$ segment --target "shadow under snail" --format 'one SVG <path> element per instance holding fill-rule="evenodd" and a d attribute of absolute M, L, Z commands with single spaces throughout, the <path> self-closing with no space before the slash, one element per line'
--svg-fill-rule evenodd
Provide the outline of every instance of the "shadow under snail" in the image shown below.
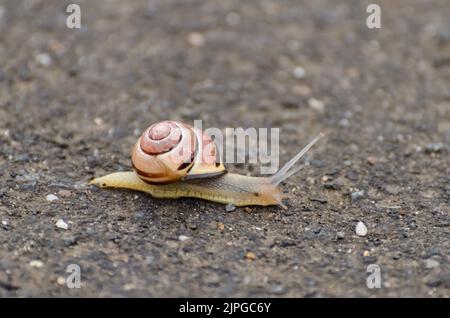
<path fill-rule="evenodd" d="M 314 139 L 272 176 L 264 177 L 253 177 L 227 172 L 222 162 L 216 162 L 216 146 L 209 136 L 198 129 L 183 123 L 172 121 L 164 121 L 154 124 L 147 128 L 137 141 L 132 151 L 131 160 L 134 171 L 112 173 L 102 177 L 93 179 L 90 183 L 103 188 L 107 187 L 129 189 L 145 192 L 157 198 L 170 198 L 193 197 L 226 204 L 232 204 L 236 206 L 259 205 L 263 206 L 272 205 L 279 205 L 286 208 L 282 201 L 283 195 L 279 184 L 302 169 L 303 166 L 292 168 L 295 163 L 324 135 L 321 134 Z"/>

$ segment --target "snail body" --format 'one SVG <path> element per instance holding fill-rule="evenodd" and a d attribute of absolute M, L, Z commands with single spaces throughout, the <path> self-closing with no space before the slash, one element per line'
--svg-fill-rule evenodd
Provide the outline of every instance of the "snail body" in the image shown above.
<path fill-rule="evenodd" d="M 271 184 L 269 178 L 244 176 L 239 174 L 229 173 L 212 178 L 187 180 L 166 184 L 151 184 L 147 183 L 138 177 L 136 173 L 130 171 L 128 172 L 116 172 L 100 178 L 94 179 L 91 183 L 95 184 L 101 187 L 125 188 L 149 193 L 156 198 L 174 199 L 184 197 L 193 197 L 226 204 L 230 203 L 236 206 L 257 205 L 274 205 L 278 204 L 283 205 L 281 201 L 282 195 L 279 187 Z"/>
<path fill-rule="evenodd" d="M 283 195 L 279 184 L 300 170 L 303 166 L 291 169 L 294 164 L 320 139 L 322 135 L 317 137 L 298 153 L 275 174 L 268 177 L 251 177 L 233 173 L 228 173 L 222 163 L 216 160 L 217 150 L 213 141 L 205 134 L 188 125 L 172 121 L 164 121 L 151 126 L 143 133 L 134 146 L 132 153 L 132 163 L 134 171 L 112 173 L 102 177 L 94 179 L 90 183 L 103 188 L 108 187 L 130 189 L 148 193 L 157 198 L 173 199 L 183 197 L 193 197 L 226 204 L 232 204 L 236 206 L 257 205 L 265 206 L 270 205 L 279 205 L 286 208 L 282 201 Z"/>

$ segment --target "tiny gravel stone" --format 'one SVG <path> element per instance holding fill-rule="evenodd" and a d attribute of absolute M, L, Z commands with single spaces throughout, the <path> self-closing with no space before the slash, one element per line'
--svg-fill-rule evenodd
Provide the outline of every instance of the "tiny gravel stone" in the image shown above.
<path fill-rule="evenodd" d="M 185 235 L 181 235 L 178 237 L 179 241 L 185 241 L 189 239 L 189 237 Z"/>
<path fill-rule="evenodd" d="M 60 228 L 66 230 L 68 229 L 68 225 L 64 220 L 60 219 L 55 223 L 57 224 L 55 224 L 57 228 Z"/>
<path fill-rule="evenodd" d="M 356 191 L 351 193 L 351 197 L 352 201 L 356 201 L 364 197 L 365 192 L 363 191 L 365 190 L 359 190 L 361 191 Z"/>
<path fill-rule="evenodd" d="M 41 261 L 37 260 L 33 260 L 28 264 L 32 267 L 37 268 L 42 268 L 44 265 L 45 264 Z"/>
<path fill-rule="evenodd" d="M 66 284 L 66 281 L 64 277 L 60 276 L 57 278 L 57 284 L 62 286 Z"/>
<path fill-rule="evenodd" d="M 367 228 L 365 224 L 363 222 L 359 221 L 356 226 L 355 229 L 356 234 L 359 236 L 366 236 L 367 234 Z"/>
<path fill-rule="evenodd" d="M 318 202 L 322 204 L 324 204 L 328 202 L 326 198 L 325 197 L 317 196 L 315 197 L 309 197 L 309 200 L 313 202 Z"/>
<path fill-rule="evenodd" d="M 310 108 L 320 113 L 323 113 L 325 109 L 325 106 L 323 102 L 314 98 L 310 98 L 308 101 L 308 104 Z"/>
<path fill-rule="evenodd" d="M 367 160 L 366 158 L 368 164 L 373 165 L 375 165 L 376 164 L 378 160 L 377 158 L 373 156 L 369 156 L 368 158 L 367 156 Z"/>
<path fill-rule="evenodd" d="M 256 254 L 253 252 L 248 252 L 245 254 L 245 258 L 248 260 L 251 260 L 252 261 L 256 259 Z"/>
<path fill-rule="evenodd" d="M 59 199 L 56 195 L 50 194 L 49 194 L 46 196 L 46 200 L 50 202 L 55 201 Z"/>
<path fill-rule="evenodd" d="M 354 163 L 350 160 L 344 160 L 343 162 L 346 166 L 350 166 Z"/>
<path fill-rule="evenodd" d="M 187 40 L 189 44 L 195 47 L 200 47 L 204 45 L 205 44 L 205 40 L 203 35 L 197 32 L 191 32 L 193 33 L 189 33 L 187 37 Z"/>
<path fill-rule="evenodd" d="M 429 153 L 437 153 L 441 152 L 444 148 L 444 145 L 441 143 L 431 143 L 426 146 L 425 151 Z"/>
<path fill-rule="evenodd" d="M 79 236 L 73 235 L 67 235 L 63 237 L 62 236 L 62 241 L 63 241 L 65 246 L 72 246 L 76 245 L 79 239 Z"/>
<path fill-rule="evenodd" d="M 294 69 L 293 74 L 295 78 L 300 79 L 304 78 L 306 74 L 306 72 L 304 68 L 299 66 Z"/>
<path fill-rule="evenodd" d="M 393 253 L 392 258 L 392 259 L 397 260 L 401 259 L 402 255 L 402 253 L 398 251 L 397 251 Z"/>
<path fill-rule="evenodd" d="M 27 191 L 31 191 L 35 189 L 37 185 L 37 182 L 35 181 L 31 181 L 24 183 L 19 186 L 20 190 Z"/>
<path fill-rule="evenodd" d="M 219 223 L 218 222 L 217 227 L 220 231 L 223 231 L 225 229 L 225 225 L 223 223 Z"/>
<path fill-rule="evenodd" d="M 358 174 L 353 170 L 351 170 L 347 172 L 345 176 L 346 176 L 346 178 L 353 181 L 357 181 L 358 179 Z"/>
<path fill-rule="evenodd" d="M 341 240 L 345 238 L 345 233 L 341 231 L 340 231 L 336 233 L 336 238 Z"/>
<path fill-rule="evenodd" d="M 97 117 L 95 118 L 94 119 L 94 123 L 98 126 L 100 126 L 104 124 L 104 122 L 102 118 Z"/>
<path fill-rule="evenodd" d="M 347 128 L 348 127 L 350 127 L 350 121 L 346 118 L 344 118 L 339 121 L 339 126 Z"/>
<path fill-rule="evenodd" d="M 283 285 L 276 285 L 272 287 L 271 286 L 270 292 L 274 294 L 280 295 L 285 293 L 286 291 L 286 290 Z"/>
<path fill-rule="evenodd" d="M 58 196 L 59 195 L 62 197 L 70 197 L 71 195 L 71 191 L 67 190 L 61 190 L 58 192 Z"/>
<path fill-rule="evenodd" d="M 28 162 L 29 160 L 29 155 L 27 154 L 21 154 L 17 156 L 16 159 L 17 161 L 22 162 Z"/>
<path fill-rule="evenodd" d="M 426 259 L 424 262 L 425 268 L 428 269 L 432 269 L 437 267 L 441 264 L 439 262 L 433 259 Z"/>
<path fill-rule="evenodd" d="M 230 203 L 226 205 L 225 208 L 226 212 L 231 212 L 235 210 L 236 209 L 235 205 L 234 205 Z"/>
<path fill-rule="evenodd" d="M 42 53 L 35 56 L 36 61 L 41 65 L 46 67 L 47 66 L 51 65 L 52 61 L 52 59 L 50 55 L 46 53 Z"/>

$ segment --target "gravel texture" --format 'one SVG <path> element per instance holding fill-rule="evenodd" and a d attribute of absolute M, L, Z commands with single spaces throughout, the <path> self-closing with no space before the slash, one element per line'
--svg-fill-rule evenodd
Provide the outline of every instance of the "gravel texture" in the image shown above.
<path fill-rule="evenodd" d="M 0 13 L 0 297 L 33 296 L 177 296 L 360 297 L 401 296 L 450 297 L 449 239 L 450 41 L 450 6 L 447 0 L 376 1 L 382 8 L 382 29 L 371 30 L 365 27 L 367 1 L 250 1 L 144 0 L 78 1 L 82 10 L 82 29 L 67 30 L 65 7 L 71 1 L 1 0 Z M 192 199 L 162 200 L 129 191 L 97 189 L 87 184 L 90 179 L 110 172 L 130 169 L 130 150 L 138 135 L 151 123 L 166 119 L 187 121 L 202 119 L 207 127 L 281 127 L 280 159 L 283 163 L 321 131 L 327 136 L 307 155 L 311 165 L 282 185 L 289 195 L 286 211 L 277 207 L 238 208 L 229 214 L 224 205 Z M 370 290 L 366 285 L 368 264 L 380 265 L 382 287 Z M 81 266 L 81 288 L 68 288 L 65 283 L 69 263 Z M 227 166 L 233 172 L 258 174 L 258 167 L 244 164 Z M 367 226 L 367 236 L 357 236 L 354 229 L 360 220 Z"/>

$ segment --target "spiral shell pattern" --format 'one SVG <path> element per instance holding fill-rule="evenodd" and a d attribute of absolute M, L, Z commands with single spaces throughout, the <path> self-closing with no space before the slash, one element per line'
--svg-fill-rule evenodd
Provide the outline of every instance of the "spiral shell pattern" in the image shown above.
<path fill-rule="evenodd" d="M 146 182 L 159 184 L 174 182 L 187 179 L 204 178 L 216 176 L 226 172 L 224 165 L 216 160 L 217 151 L 216 146 L 209 136 L 198 129 L 183 123 L 172 121 L 163 121 L 154 124 L 145 130 L 136 143 L 132 152 L 132 163 L 135 173 Z"/>

